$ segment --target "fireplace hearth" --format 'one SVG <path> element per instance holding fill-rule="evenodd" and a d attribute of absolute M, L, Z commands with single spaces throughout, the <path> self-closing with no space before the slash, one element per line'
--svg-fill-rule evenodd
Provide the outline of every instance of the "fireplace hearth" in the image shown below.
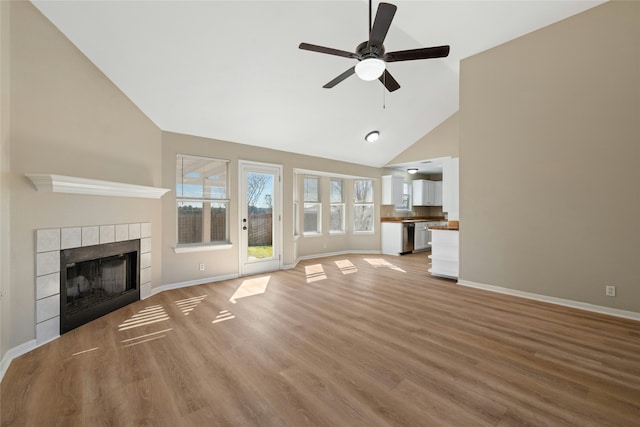
<path fill-rule="evenodd" d="M 139 274 L 138 266 L 140 261 L 140 239 L 62 250 L 60 254 L 60 332 L 64 333 L 117 309 L 140 299 Z"/>

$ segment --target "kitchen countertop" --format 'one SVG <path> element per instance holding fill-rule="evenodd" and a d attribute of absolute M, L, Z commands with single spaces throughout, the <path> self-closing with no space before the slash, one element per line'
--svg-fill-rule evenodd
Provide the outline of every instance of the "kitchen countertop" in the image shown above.
<path fill-rule="evenodd" d="M 428 228 L 431 230 L 444 230 L 455 231 L 459 231 L 459 227 L 443 226 L 429 226 Z"/>
<path fill-rule="evenodd" d="M 382 217 L 380 222 L 392 222 L 396 223 L 398 222 L 402 223 L 419 222 L 447 222 L 443 217 Z"/>

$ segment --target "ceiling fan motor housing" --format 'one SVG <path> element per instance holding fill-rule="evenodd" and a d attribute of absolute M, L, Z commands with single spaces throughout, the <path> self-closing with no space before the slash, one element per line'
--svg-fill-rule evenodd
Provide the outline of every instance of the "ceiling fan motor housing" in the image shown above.
<path fill-rule="evenodd" d="M 382 59 L 384 55 L 385 50 L 383 45 L 379 46 L 369 46 L 369 41 L 365 41 L 357 46 L 356 51 L 359 60 L 362 60 L 370 58 L 375 58 Z"/>

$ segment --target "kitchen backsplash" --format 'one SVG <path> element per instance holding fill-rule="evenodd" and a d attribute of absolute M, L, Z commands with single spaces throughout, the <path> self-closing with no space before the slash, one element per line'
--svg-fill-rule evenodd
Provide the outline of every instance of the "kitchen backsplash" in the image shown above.
<path fill-rule="evenodd" d="M 442 217 L 446 216 L 443 212 L 441 206 L 417 206 L 413 207 L 411 211 L 399 211 L 395 210 L 393 206 L 389 205 L 382 205 L 380 208 L 380 216 L 383 217 Z"/>

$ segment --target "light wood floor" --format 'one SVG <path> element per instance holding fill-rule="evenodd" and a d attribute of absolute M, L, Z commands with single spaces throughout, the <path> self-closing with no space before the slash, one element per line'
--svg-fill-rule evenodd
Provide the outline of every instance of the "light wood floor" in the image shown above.
<path fill-rule="evenodd" d="M 429 277 L 425 253 L 398 257 L 351 255 L 306 261 L 291 270 L 165 292 L 129 306 L 75 330 L 13 361 L 1 385 L 1 418 L 3 426 L 308 426 L 506 426 L 511 425 L 640 426 L 640 323 L 463 287 L 453 282 Z"/>

